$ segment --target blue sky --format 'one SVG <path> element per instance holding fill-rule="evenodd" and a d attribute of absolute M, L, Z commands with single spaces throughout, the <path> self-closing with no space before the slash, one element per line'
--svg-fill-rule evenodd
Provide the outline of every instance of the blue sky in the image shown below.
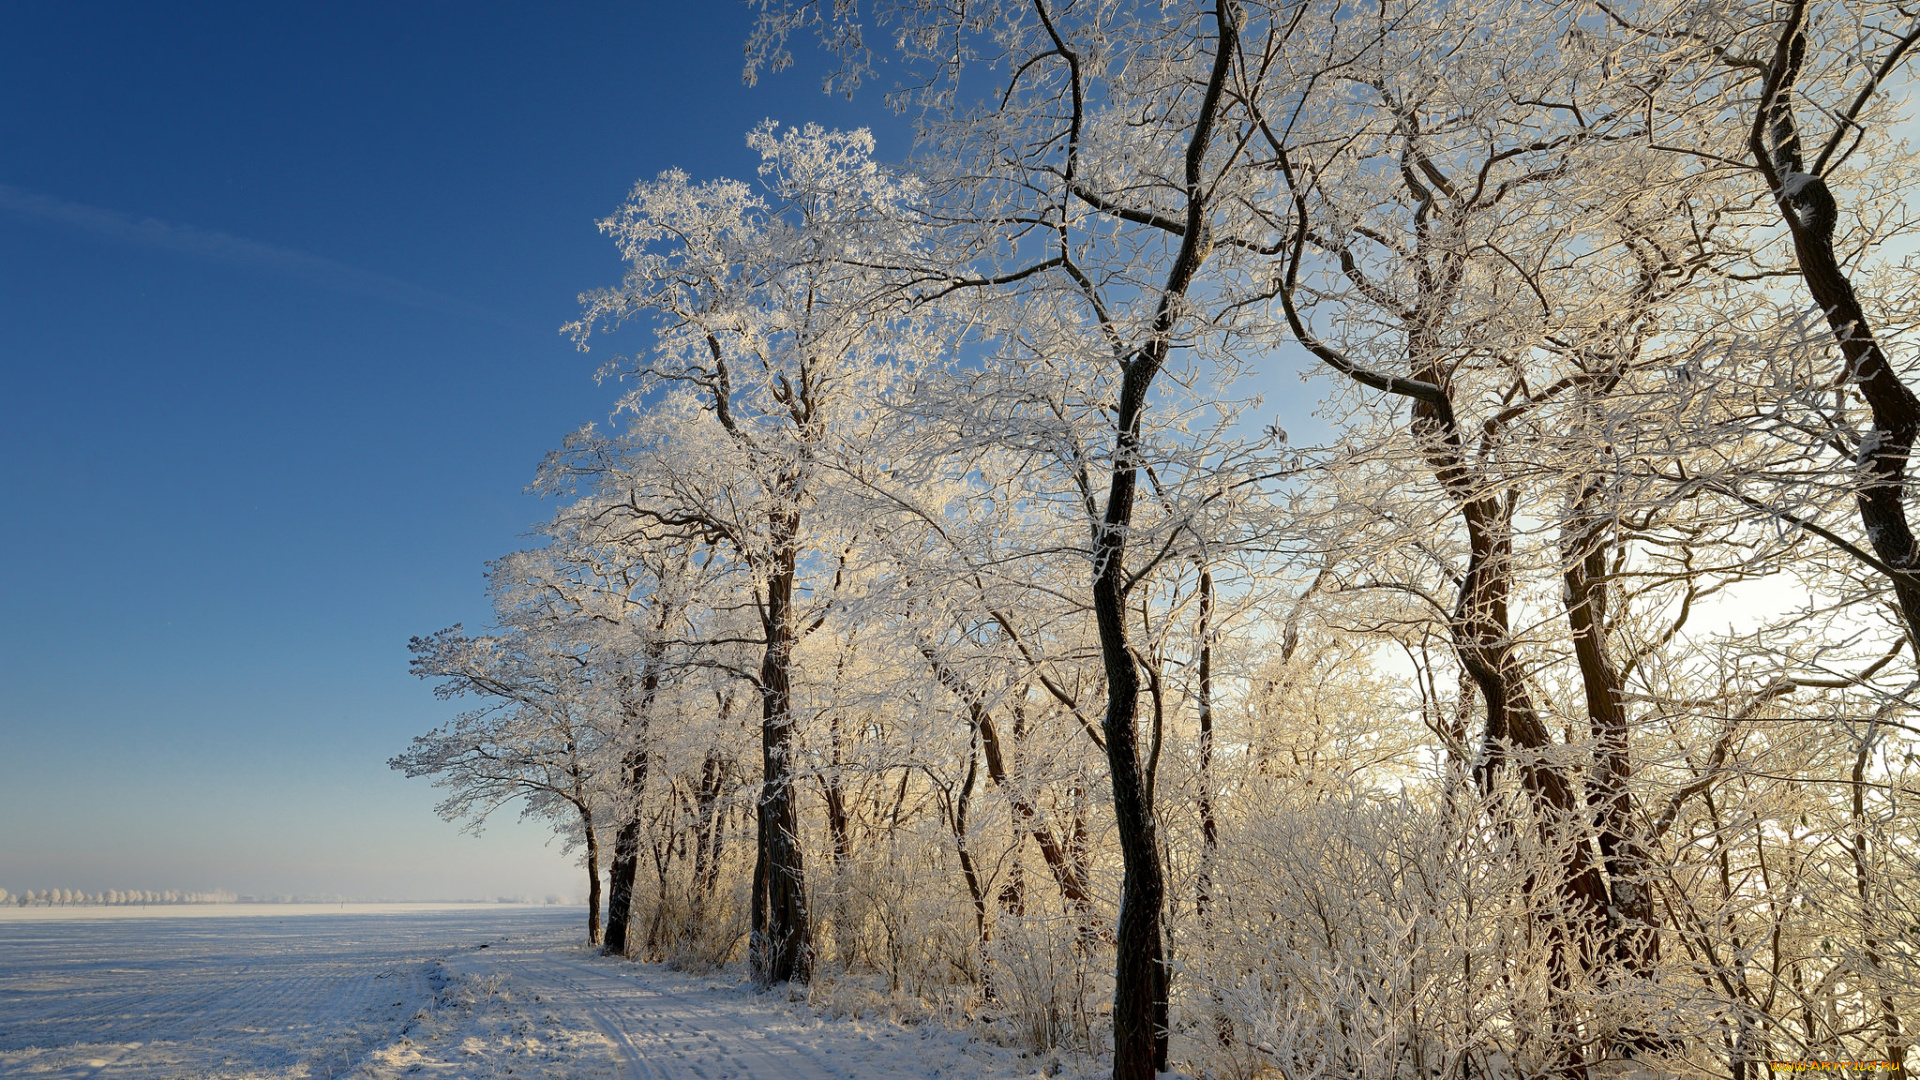
<path fill-rule="evenodd" d="M 581 290 L 617 281 L 619 262 L 594 227 L 636 180 L 675 165 L 699 176 L 752 174 L 743 134 L 760 119 L 879 127 L 883 157 L 905 155 L 903 131 L 871 94 L 850 105 L 799 71 L 744 88 L 738 75 L 750 13 L 736 2 L 630 3 L 14 4 L 0 42 L 0 623 L 0 888 L 170 888 L 425 898 L 581 892 L 572 860 L 545 845 L 545 829 L 502 821 L 476 841 L 431 815 L 432 789 L 386 771 L 384 760 L 452 710 L 405 674 L 405 639 L 458 621 L 484 622 L 483 563 L 514 548 L 546 508 L 521 492 L 541 454 L 582 422 L 604 419 L 618 390 L 591 381 L 601 354 L 581 356 L 557 332 Z"/>

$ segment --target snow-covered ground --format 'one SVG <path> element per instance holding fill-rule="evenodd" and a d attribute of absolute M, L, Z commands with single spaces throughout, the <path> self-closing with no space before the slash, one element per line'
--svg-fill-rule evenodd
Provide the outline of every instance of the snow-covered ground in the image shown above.
<path fill-rule="evenodd" d="M 13 921 L 0 923 L 0 1077 L 289 1078 L 507 1077 L 811 1080 L 896 1077 L 1030 1077 L 1043 1073 L 1039 1062 L 933 1024 L 909 1027 L 882 1020 L 823 1019 L 802 1005 L 751 992 L 733 973 L 701 978 L 599 957 L 578 944 L 580 914 L 574 909 L 484 907 L 420 912 Z"/>

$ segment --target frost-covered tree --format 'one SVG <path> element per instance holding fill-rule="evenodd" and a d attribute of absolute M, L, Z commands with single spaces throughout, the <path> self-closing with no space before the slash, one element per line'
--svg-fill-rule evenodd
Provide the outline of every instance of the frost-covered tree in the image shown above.
<path fill-rule="evenodd" d="M 555 475 L 591 475 L 595 497 L 582 510 L 613 529 L 642 528 L 723 549 L 750 584 L 764 652 L 752 680 L 762 704 L 763 769 L 754 909 L 754 975 L 765 984 L 805 978 L 811 958 L 805 866 L 795 789 L 794 651 L 817 624 L 847 525 L 821 509 L 822 475 L 842 454 L 866 452 L 858 443 L 872 408 L 924 347 L 912 315 L 887 308 L 897 276 L 889 267 L 916 248 L 913 183 L 874 162 L 870 135 L 808 128 L 780 132 L 766 125 L 749 136 L 763 160 L 761 190 L 732 180 L 696 184 L 677 171 L 637 186 L 622 211 L 604 223 L 630 265 L 622 285 L 584 296 L 586 311 L 573 329 L 584 348 L 590 331 L 641 318 L 653 324 L 654 348 L 618 369 L 635 384 L 626 402 L 642 416 L 617 439 L 583 434 L 554 466 Z"/>
<path fill-rule="evenodd" d="M 863 133 L 759 129 L 760 184 L 661 175 L 605 224 L 630 267 L 620 287 L 587 294 L 576 335 L 635 322 L 652 337 L 606 369 L 628 381 L 617 426 L 578 433 L 541 474 L 560 506 L 541 547 L 495 569 L 501 649 L 573 657 L 568 715 L 584 719 L 580 780 L 614 845 L 617 952 L 705 965 L 744 954 L 761 983 L 807 980 L 815 998 L 852 1007 L 905 999 L 1047 1052 L 1111 1045 L 1116 1074 L 1561 1077 L 1641 1059 L 1663 1072 L 1748 1078 L 1769 1058 L 1907 1054 L 1920 891 L 1901 522 L 1908 434 L 1876 399 L 1912 337 L 1898 258 L 1909 163 L 1888 133 L 1912 28 L 1898 8 L 1842 3 L 1104 3 L 766 2 L 749 62 L 778 65 L 793 35 L 816 33 L 839 55 L 838 87 L 884 71 L 922 136 L 909 165 L 882 167 Z M 1245 386 L 1305 366 L 1327 434 L 1290 446 Z M 489 713 L 498 739 L 527 755 L 552 723 L 522 703 Z M 1857 310 L 1834 306 L 1836 267 Z"/>
<path fill-rule="evenodd" d="M 510 802 L 523 802 L 523 816 L 557 818 L 563 834 L 584 843 L 589 896 L 588 941 L 600 940 L 601 885 L 599 823 L 595 816 L 603 804 L 591 763 L 601 736 L 591 716 L 596 691 L 585 674 L 586 659 L 564 640 L 544 639 L 524 628 L 502 635 L 468 636 L 457 626 L 410 641 L 413 674 L 436 681 L 436 697 L 478 696 L 488 703 L 419 738 L 388 764 L 408 776 L 430 776 L 447 794 L 437 808 L 442 817 L 478 832 L 492 813 Z"/>

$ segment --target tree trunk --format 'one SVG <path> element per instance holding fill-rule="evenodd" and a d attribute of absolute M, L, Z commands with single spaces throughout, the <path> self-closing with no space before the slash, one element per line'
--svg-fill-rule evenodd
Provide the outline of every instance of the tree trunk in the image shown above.
<path fill-rule="evenodd" d="M 1564 600 L 1587 705 L 1595 758 L 1594 778 L 1588 801 L 1598 812 L 1598 841 L 1609 882 L 1609 958 L 1629 972 L 1650 971 L 1660 958 L 1656 916 L 1648 876 L 1652 866 L 1636 825 L 1637 813 L 1629 784 L 1633 774 L 1623 679 L 1608 650 L 1606 638 L 1608 544 L 1605 521 L 1593 513 L 1592 501 L 1599 493 L 1589 485 L 1575 501 L 1564 548 Z"/>
<path fill-rule="evenodd" d="M 1065 847 L 1066 862 L 1074 869 L 1080 881 L 1084 882 L 1092 861 L 1088 815 L 1088 792 L 1083 778 L 1076 777 L 1069 785 L 1067 799 L 1070 808 Z M 1103 929 L 1096 926 L 1091 918 L 1082 920 L 1080 927 L 1081 941 L 1090 941 L 1097 936 L 1105 937 Z"/>
<path fill-rule="evenodd" d="M 628 952 L 634 889 L 637 883 L 641 823 L 636 812 L 617 830 L 610 876 L 607 924 L 602 953 L 609 956 L 626 956 Z"/>
<path fill-rule="evenodd" d="M 792 605 L 796 568 L 795 541 L 799 525 L 797 512 L 777 513 L 771 523 L 775 554 L 768 582 L 765 612 L 766 648 L 761 669 L 763 786 L 758 808 L 759 864 L 765 871 L 756 874 L 753 947 L 750 951 L 753 978 L 762 986 L 791 981 L 806 981 L 810 975 L 811 943 L 805 892 L 804 863 L 792 772 L 793 720 L 790 709 L 792 652 L 796 641 Z"/>
<path fill-rule="evenodd" d="M 1196 912 L 1201 917 L 1203 928 L 1209 926 L 1212 901 L 1212 870 L 1218 847 L 1218 825 L 1214 813 L 1211 769 L 1213 752 L 1213 700 L 1211 649 L 1214 589 L 1210 571 L 1202 569 L 1199 582 L 1200 598 L 1195 698 L 1198 724 L 1198 774 L 1199 788 L 1197 807 L 1201 828 L 1201 851 L 1195 891 Z"/>
<path fill-rule="evenodd" d="M 1008 775 L 1002 743 L 991 713 L 971 702 L 970 707 L 977 710 L 977 719 L 990 780 L 1007 795 L 1027 832 L 1031 834 L 1042 852 L 1043 858 L 1063 897 L 1074 912 L 1084 921 L 1092 912 L 1092 896 L 1084 865 L 1064 849 L 1040 814 L 1033 800 L 1015 788 Z"/>
<path fill-rule="evenodd" d="M 710 895 L 717 881 L 720 853 L 720 838 L 723 822 L 716 808 L 721 792 L 724 772 L 717 750 L 709 750 L 703 763 L 701 779 L 696 796 L 692 879 L 696 895 Z"/>
<path fill-rule="evenodd" d="M 1570 924 L 1604 929 L 1608 893 L 1581 824 L 1582 814 L 1573 784 L 1563 769 L 1544 756 L 1554 744 L 1532 701 L 1514 653 L 1507 604 L 1511 586 L 1511 531 L 1503 501 L 1486 494 L 1462 505 L 1470 540 L 1470 562 L 1453 619 L 1456 649 L 1481 690 L 1487 713 L 1488 771 L 1490 776 L 1509 746 L 1526 752 L 1517 771 L 1531 801 L 1541 838 L 1550 848 L 1559 849 L 1563 863 L 1557 889 Z M 1553 962 L 1563 984 L 1578 959 L 1575 946 L 1556 918 L 1550 928 Z"/>
<path fill-rule="evenodd" d="M 1604 933 L 1607 914 L 1607 890 L 1581 821 L 1583 815 L 1570 777 L 1545 756 L 1554 744 L 1531 699 L 1513 645 L 1509 608 L 1512 580 L 1512 502 L 1475 471 L 1468 457 L 1443 370 L 1431 359 L 1443 353 L 1418 326 L 1409 343 L 1417 378 L 1444 388 L 1438 400 L 1417 399 L 1413 406 L 1414 431 L 1437 481 L 1455 502 L 1469 537 L 1469 563 L 1450 622 L 1456 653 L 1480 690 L 1486 709 L 1486 774 L 1489 781 L 1508 747 L 1526 751 L 1518 772 L 1530 801 L 1542 841 L 1562 855 L 1557 907 L 1569 917 L 1549 919 L 1548 931 L 1556 985 L 1570 985 L 1572 966 L 1582 961 L 1566 926 L 1587 926 Z"/>
<path fill-rule="evenodd" d="M 659 823 L 659 833 L 651 844 L 653 861 L 656 869 L 657 900 L 653 915 L 650 921 L 645 944 L 645 958 L 651 962 L 664 959 L 664 932 L 666 928 L 668 910 L 667 906 L 670 872 L 676 846 L 670 819 L 675 816 L 678 806 L 677 801 L 663 812 Z"/>
<path fill-rule="evenodd" d="M 1209 79 L 1184 156 L 1187 202 L 1180 246 L 1163 285 L 1149 343 L 1122 361 L 1120 394 L 1114 416 L 1115 444 L 1105 510 L 1094 531 L 1092 602 L 1107 682 L 1107 708 L 1103 720 L 1117 835 L 1123 860 L 1122 898 L 1116 930 L 1113 1080 L 1149 1080 L 1167 1066 L 1168 1006 L 1163 931 L 1164 882 L 1150 783 L 1140 758 L 1136 728 L 1140 682 L 1126 627 L 1126 607 L 1131 584 L 1126 566 L 1127 538 L 1133 526 L 1139 467 L 1143 464 L 1142 427 L 1150 384 L 1167 359 L 1179 307 L 1211 249 L 1202 171 L 1236 44 L 1236 13 L 1224 1 L 1214 5 L 1218 35 Z"/>
<path fill-rule="evenodd" d="M 607 929 L 603 953 L 607 955 L 626 956 L 632 943 L 631 918 L 640 857 L 641 805 L 647 782 L 650 757 L 646 744 L 649 714 L 659 689 L 661 660 L 666 650 L 659 637 L 669 619 L 669 611 L 661 608 L 655 639 L 645 647 L 639 696 L 624 701 L 622 729 L 633 745 L 622 761 L 628 806 L 627 817 L 617 833 L 609 892 Z"/>
<path fill-rule="evenodd" d="M 1121 393 L 1115 456 L 1106 511 L 1095 536 L 1093 601 L 1109 695 L 1103 728 L 1111 780 L 1116 831 L 1123 862 L 1122 894 L 1116 933 L 1114 1028 L 1114 1080 L 1149 1080 L 1166 1065 L 1168 1008 L 1162 925 L 1164 887 L 1156 824 L 1136 731 L 1140 681 L 1126 626 L 1127 576 L 1125 568 L 1126 538 L 1132 524 L 1140 446 L 1140 426 L 1154 357 L 1143 356 L 1128 363 Z"/>
<path fill-rule="evenodd" d="M 601 914 L 603 897 L 600 873 L 600 849 L 595 825 L 591 811 L 583 806 L 580 810 L 586 846 L 586 870 L 589 881 L 588 902 L 588 945 L 598 945 L 601 941 Z"/>
<path fill-rule="evenodd" d="M 1105 507 L 1092 531 L 1092 603 L 1107 682 L 1107 707 L 1102 721 L 1111 781 L 1115 825 L 1123 862 L 1122 896 L 1116 932 L 1113 1077 L 1117 1080 L 1149 1080 L 1166 1067 L 1168 1046 L 1168 987 L 1162 926 L 1165 887 L 1149 778 L 1140 757 L 1136 727 L 1140 681 L 1126 627 L 1126 606 L 1132 585 L 1126 563 L 1140 468 L 1144 465 L 1142 432 L 1150 385 L 1167 360 L 1188 292 L 1212 250 L 1210 188 L 1205 181 L 1205 165 L 1238 47 L 1238 6 L 1217 0 L 1212 9 L 1217 31 L 1207 84 L 1199 99 L 1183 155 L 1184 207 L 1177 229 L 1169 230 L 1181 240 L 1160 287 L 1153 320 L 1143 343 L 1115 356 L 1122 377 L 1113 417 L 1115 438 Z M 1075 82 L 1073 146 L 1077 148 L 1081 101 Z M 1072 188 L 1074 157 L 1068 157 L 1068 186 L 1084 197 L 1084 189 Z M 1076 78 L 1080 59 L 1067 55 Z M 1055 46 L 1068 55 L 1067 46 L 1056 37 Z"/>
<path fill-rule="evenodd" d="M 1877 734 L 1876 725 L 1870 723 L 1856 755 L 1851 775 L 1852 787 L 1851 820 L 1854 833 L 1850 852 L 1855 873 L 1856 893 L 1861 906 L 1863 946 L 1863 959 L 1877 991 L 1879 1018 L 1886 1060 L 1893 1062 L 1892 1080 L 1905 1080 L 1906 1043 L 1883 961 L 1884 944 L 1881 938 L 1875 905 L 1869 841 L 1865 821 L 1865 769 Z"/>
<path fill-rule="evenodd" d="M 1862 478 L 1855 500 L 1863 527 L 1891 585 L 1908 634 L 1920 656 L 1920 551 L 1904 510 L 1905 470 L 1920 428 L 1920 399 L 1901 381 L 1881 347 L 1834 248 L 1834 232 L 1838 219 L 1837 202 L 1823 177 L 1805 174 L 1799 132 L 1792 108 L 1792 94 L 1806 46 L 1802 24 L 1806 4 L 1794 3 L 1777 46 L 1748 145 L 1776 200 L 1792 238 L 1800 274 L 1812 299 L 1822 309 L 1845 359 L 1847 378 L 1867 401 L 1872 417 L 1871 427 L 1859 441 L 1856 464 Z"/>
<path fill-rule="evenodd" d="M 1464 234 L 1464 217 L 1475 207 L 1456 203 L 1444 231 L 1430 221 L 1434 194 L 1417 177 L 1428 162 L 1411 133 L 1403 144 L 1404 182 L 1420 204 L 1412 261 L 1417 294 L 1413 306 L 1394 312 L 1405 333 L 1409 379 L 1368 371 L 1316 338 L 1300 318 L 1294 303 L 1300 252 L 1309 239 L 1304 201 L 1296 203 L 1295 255 L 1278 294 L 1296 338 L 1313 353 L 1360 384 L 1411 398 L 1413 431 L 1421 457 L 1458 512 L 1468 534 L 1469 561 L 1448 626 L 1455 652 L 1486 704 L 1484 780 L 1489 780 L 1509 748 L 1521 749 L 1519 774 L 1543 842 L 1562 854 L 1554 903 L 1539 905 L 1541 920 L 1547 924 L 1556 990 L 1569 987 L 1577 943 L 1572 927 L 1605 928 L 1606 890 L 1586 832 L 1574 786 L 1565 771 L 1547 758 L 1553 743 L 1532 702 L 1512 638 L 1508 600 L 1512 590 L 1512 490 L 1501 490 L 1501 476 L 1472 458 L 1454 406 L 1450 347 L 1444 342 L 1443 324 L 1451 317 L 1467 274 L 1467 249 L 1453 245 L 1450 237 Z M 1346 251 L 1336 248 L 1346 273 L 1364 293 L 1373 288 Z M 1579 1033 L 1568 1031 L 1566 1046 L 1577 1062 Z M 1490 420 L 1483 430 L 1491 440 L 1501 428 Z"/>
<path fill-rule="evenodd" d="M 1516 751 L 1518 774 L 1543 845 L 1561 859 L 1548 896 L 1531 898 L 1547 942 L 1550 983 L 1548 1006 L 1553 1019 L 1559 1067 L 1574 1075 L 1582 1075 L 1583 1038 L 1569 999 L 1576 973 L 1593 959 L 1586 943 L 1604 936 L 1607 918 L 1606 886 L 1593 852 L 1574 785 L 1563 768 L 1547 758 L 1554 744 L 1532 701 L 1512 640 L 1509 606 L 1512 583 L 1512 498 L 1490 488 L 1485 477 L 1475 476 L 1464 455 L 1449 398 L 1435 404 L 1419 400 L 1414 406 L 1415 428 L 1427 443 L 1427 457 L 1443 487 L 1454 497 L 1469 537 L 1469 563 L 1450 622 L 1457 656 L 1480 690 L 1486 713 L 1483 784 L 1488 784 L 1510 750 Z M 1536 877 L 1529 873 L 1525 887 L 1530 894 L 1538 888 Z"/>
<path fill-rule="evenodd" d="M 968 818 L 978 773 L 978 727 L 974 728 L 970 739 L 968 770 L 952 810 L 951 823 L 958 857 L 973 906 L 976 924 L 976 954 L 979 958 L 983 996 L 990 1001 L 994 996 L 985 951 L 991 933 L 984 877 L 980 874 L 969 845 Z"/>
<path fill-rule="evenodd" d="M 1611 549 L 1605 520 L 1592 506 L 1600 491 L 1592 484 L 1585 484 L 1573 504 L 1563 544 L 1563 597 L 1587 705 L 1594 758 L 1593 775 L 1587 798 L 1598 822 L 1598 843 L 1608 882 L 1607 931 L 1603 954 L 1613 969 L 1629 977 L 1649 977 L 1659 962 L 1659 928 L 1652 887 L 1652 861 L 1646 849 L 1630 784 L 1633 772 L 1623 674 L 1614 663 L 1607 644 L 1608 553 Z M 1678 1049 L 1673 1043 L 1630 1022 L 1616 1033 L 1620 1045 L 1629 1052 Z"/>
<path fill-rule="evenodd" d="M 1009 868 L 1007 883 L 1000 889 L 997 899 L 1001 909 L 1005 914 L 1016 917 L 1024 915 L 1026 910 L 1026 890 L 1024 869 L 1016 847 Z"/>
<path fill-rule="evenodd" d="M 1213 870 L 1218 854 L 1218 827 L 1214 807 L 1214 784 L 1212 774 L 1214 738 L 1212 654 L 1211 646 L 1214 632 L 1215 592 L 1210 570 L 1202 567 L 1199 581 L 1200 597 L 1195 698 L 1199 731 L 1197 768 L 1199 788 L 1197 807 L 1201 828 L 1201 852 L 1195 887 L 1195 905 L 1203 937 L 1211 942 L 1214 932 Z M 1234 1040 L 1234 1027 L 1216 985 L 1212 992 L 1214 1037 L 1221 1046 L 1231 1046 Z"/>
<path fill-rule="evenodd" d="M 979 737 L 990 781 L 1006 795 L 1019 817 L 1021 826 L 1033 836 L 1062 895 L 1072 909 L 1084 921 L 1091 914 L 1092 898 L 1084 867 L 1069 856 L 1042 818 L 1033 800 L 1014 785 L 1008 775 L 1004 748 L 994 718 L 974 692 L 942 662 L 930 647 L 923 646 L 921 650 L 939 681 L 967 703 L 970 724 Z M 1019 715 L 1016 706 L 1016 735 L 1018 731 Z"/>
<path fill-rule="evenodd" d="M 841 720 L 837 714 L 831 719 L 831 760 L 827 775 L 822 778 L 822 789 L 827 811 L 832 867 L 836 873 L 843 870 L 851 854 L 851 828 L 846 794 L 841 771 L 843 765 Z"/>

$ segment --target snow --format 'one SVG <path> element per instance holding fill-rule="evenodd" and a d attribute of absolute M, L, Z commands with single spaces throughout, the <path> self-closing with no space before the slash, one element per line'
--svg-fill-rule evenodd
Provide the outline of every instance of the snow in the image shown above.
<path fill-rule="evenodd" d="M 1034 1077 L 1059 1068 L 932 1022 L 913 1026 L 875 1019 L 827 1019 L 781 994 L 756 994 L 734 971 L 699 977 L 602 957 L 579 944 L 581 913 L 575 908 L 503 908 L 487 905 L 435 910 L 291 914 L 273 920 L 256 913 L 182 917 L 13 920 L 0 922 L 0 1076 L 47 1078 L 352 1078 L 550 1076 L 555 1078 L 870 1080 L 886 1077 Z"/>

